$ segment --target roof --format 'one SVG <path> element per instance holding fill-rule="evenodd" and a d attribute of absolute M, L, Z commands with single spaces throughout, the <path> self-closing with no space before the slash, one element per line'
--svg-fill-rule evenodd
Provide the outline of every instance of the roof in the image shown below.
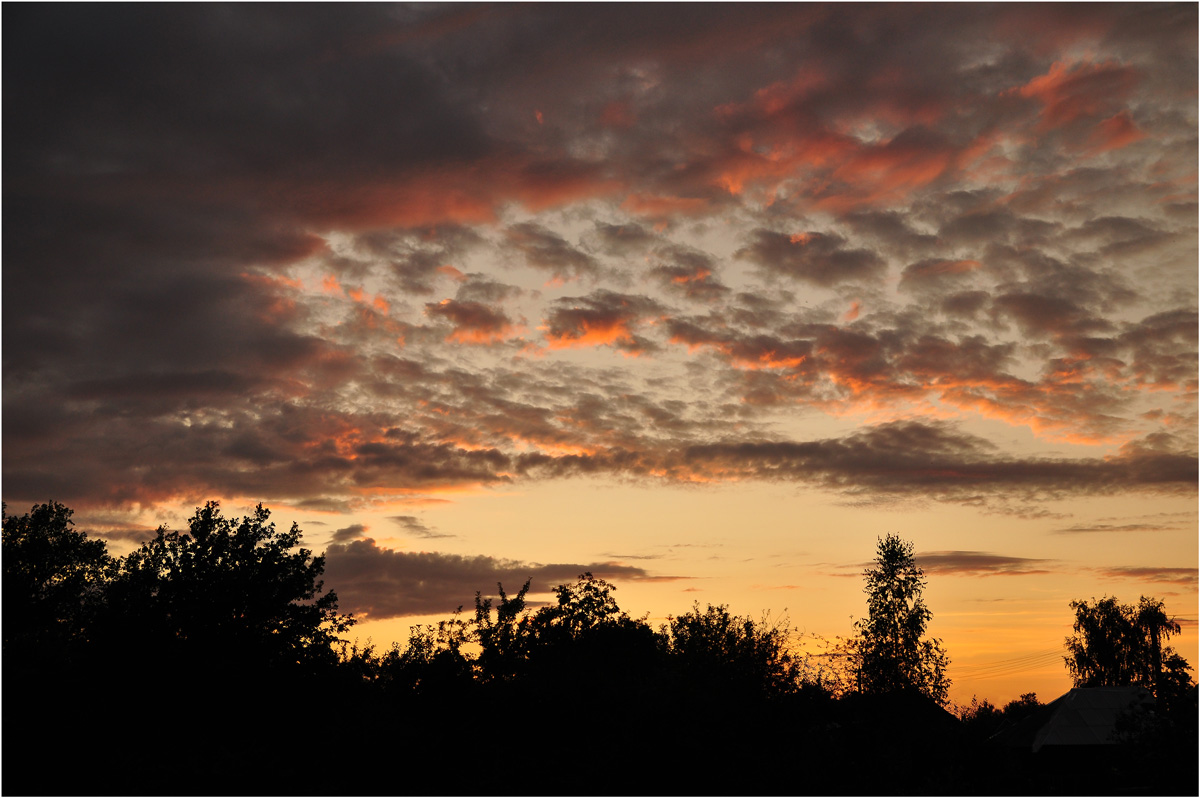
<path fill-rule="evenodd" d="M 1115 744 L 1112 734 L 1121 715 L 1131 709 L 1153 705 L 1153 698 L 1145 688 L 1133 686 L 1115 687 L 1074 688 L 1014 727 L 999 732 L 994 739 L 1003 744 L 1019 747 L 1029 746 L 1034 753 L 1046 747 L 1067 746 L 1087 746 Z"/>

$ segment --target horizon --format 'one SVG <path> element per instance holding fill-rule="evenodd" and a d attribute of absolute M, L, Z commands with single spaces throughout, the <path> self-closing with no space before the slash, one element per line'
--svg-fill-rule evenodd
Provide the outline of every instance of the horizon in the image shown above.
<path fill-rule="evenodd" d="M 325 584 L 359 620 L 348 638 L 404 645 L 411 625 L 442 619 L 500 583 L 512 594 L 531 576 L 535 603 L 587 570 L 613 584 L 621 610 L 656 627 L 699 602 L 757 618 L 764 613 L 826 639 L 849 636 L 866 611 L 862 577 L 885 533 L 910 541 L 925 575 L 930 634 L 946 645 L 951 702 L 1055 699 L 1072 685 L 1063 661 L 1074 599 L 1159 597 L 1183 630 L 1169 642 L 1194 668 L 1198 660 L 1197 349 L 1197 6 L 1122 4 L 1056 6 L 758 5 L 8 6 L 5 34 L 3 496 L 11 515 L 52 499 L 74 509 L 76 525 L 123 557 L 162 524 L 178 529 L 208 499 L 239 518 L 260 503 L 326 561 Z"/>

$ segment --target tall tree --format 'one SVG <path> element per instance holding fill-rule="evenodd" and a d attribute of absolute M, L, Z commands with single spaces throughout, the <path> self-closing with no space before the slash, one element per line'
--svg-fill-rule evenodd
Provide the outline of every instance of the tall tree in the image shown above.
<path fill-rule="evenodd" d="M 889 533 L 879 541 L 875 566 L 864 571 L 869 616 L 856 622 L 858 636 L 853 642 L 859 690 L 864 693 L 887 693 L 908 690 L 916 690 L 941 704 L 947 701 L 949 680 L 945 672 L 949 661 L 939 639 L 925 639 L 926 626 L 933 615 L 925 605 L 922 594 L 927 581 L 914 559 L 912 545 Z"/>
<path fill-rule="evenodd" d="M 1190 684 L 1189 663 L 1163 642 L 1180 632 L 1180 625 L 1167 615 L 1162 600 L 1141 596 L 1137 605 L 1123 605 L 1113 596 L 1090 602 L 1079 600 L 1069 603 L 1075 612 L 1074 633 L 1065 640 L 1067 654 L 1064 659 L 1077 687 L 1091 687 L 1137 685 L 1144 687 L 1160 698 L 1181 694 Z"/>

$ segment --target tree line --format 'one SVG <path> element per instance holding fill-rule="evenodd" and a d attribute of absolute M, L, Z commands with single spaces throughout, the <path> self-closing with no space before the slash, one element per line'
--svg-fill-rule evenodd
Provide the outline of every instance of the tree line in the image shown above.
<path fill-rule="evenodd" d="M 909 544 L 892 534 L 879 539 L 875 563 L 864 572 L 868 614 L 855 624 L 855 634 L 817 654 L 799 649 L 787 620 L 733 615 L 725 605 L 694 606 L 656 629 L 619 609 L 614 586 L 587 573 L 554 589 L 552 601 L 536 607 L 528 600 L 529 582 L 494 599 L 475 594 L 473 611 L 413 629 L 407 642 L 384 649 L 346 639 L 356 619 L 338 611 L 336 593 L 322 585 L 324 559 L 303 548 L 301 530 L 278 531 L 263 506 L 241 521 L 224 517 L 215 501 L 197 509 L 183 532 L 163 528 L 128 556 L 113 559 L 104 544 L 73 529 L 71 509 L 52 502 L 3 519 L 4 787 L 11 794 L 627 794 L 932 793 L 972 791 L 999 762 L 988 738 L 1043 706 L 1031 693 L 999 710 L 984 701 L 948 713 L 948 657 L 940 641 L 925 634 L 932 615 L 921 596 L 926 583 Z M 1159 696 L 1165 719 L 1141 737 L 1171 743 L 1177 719 L 1196 706 L 1187 663 L 1164 642 L 1180 629 L 1151 598 L 1130 609 L 1108 598 L 1094 605 L 1075 601 L 1076 635 L 1067 641 L 1067 664 L 1078 685 L 1140 684 Z M 1011 792 L 1044 792 L 1035 771 L 1007 763 Z M 37 767 L 46 749 L 73 760 L 73 768 Z M 849 773 L 864 754 L 874 766 Z"/>

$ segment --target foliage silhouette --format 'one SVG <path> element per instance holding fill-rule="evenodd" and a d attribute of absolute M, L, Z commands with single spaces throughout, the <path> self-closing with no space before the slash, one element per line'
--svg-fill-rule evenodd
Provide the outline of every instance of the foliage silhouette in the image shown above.
<path fill-rule="evenodd" d="M 982 701 L 973 696 L 971 701 L 967 706 L 959 708 L 958 715 L 967 733 L 978 739 L 986 739 L 1007 728 L 1014 726 L 1044 706 L 1038 699 L 1036 693 L 1031 692 L 1023 694 L 1017 699 L 1010 701 L 1001 710 L 986 699 Z"/>
<path fill-rule="evenodd" d="M 1179 624 L 1167 616 L 1162 600 L 1141 596 L 1137 605 L 1122 605 L 1113 596 L 1090 602 L 1079 600 L 1072 601 L 1069 606 L 1075 611 L 1074 633 L 1065 640 L 1067 652 L 1064 658 L 1076 687 L 1099 687 L 1133 685 L 1144 687 L 1161 701 L 1171 701 L 1183 696 L 1192 684 L 1188 662 L 1163 642 L 1181 631 Z"/>
<path fill-rule="evenodd" d="M 7 666 L 44 667 L 49 664 L 59 667 L 79 653 L 78 649 L 88 638 L 105 602 L 105 586 L 115 573 L 117 563 L 107 552 L 106 544 L 99 540 L 88 540 L 85 533 L 73 531 L 72 510 L 55 502 L 35 506 L 23 516 L 3 515 L 3 555 L 4 653 Z"/>
<path fill-rule="evenodd" d="M 241 521 L 224 518 L 215 502 L 197 509 L 184 533 L 163 529 L 123 560 L 110 558 L 105 545 L 71 529 L 71 510 L 50 502 L 19 518 L 4 517 L 4 792 L 15 794 L 338 794 L 349 790 L 359 794 L 789 794 L 797 792 L 897 794 L 1070 791 L 1080 769 L 997 750 L 988 741 L 997 724 L 1015 723 L 1042 707 L 1032 693 L 999 708 L 976 700 L 955 719 L 933 701 L 944 684 L 945 655 L 922 639 L 929 614 L 919 596 L 924 581 L 907 545 L 892 536 L 880 542 L 879 563 L 867 573 L 871 612 L 851 645 L 803 657 L 787 621 L 733 615 L 725 605 L 694 606 L 656 630 L 618 607 L 615 586 L 588 573 L 554 588 L 547 604 L 532 602 L 528 580 L 516 593 L 475 594 L 474 612 L 413 629 L 406 643 L 381 650 L 340 639 L 352 622 L 321 583 L 323 560 L 300 546 L 299 528 L 279 533 L 262 507 Z M 1193 705 L 1125 729 L 1120 763 L 1086 784 L 1129 792 L 1161 758 L 1195 755 Z M 68 768 L 41 769 L 46 744 L 115 715 L 135 734 L 163 741 L 165 747 L 123 767 L 134 740 L 119 734 L 94 735 L 71 751 Z M 328 746 L 335 739 L 362 760 L 398 763 L 347 783 L 339 767 L 299 759 L 296 746 Z M 841 690 L 835 674 L 849 649 L 863 690 Z M 757 767 L 768 751 L 788 751 L 796 767 Z M 1146 600 L 1139 627 L 1171 633 Z M 543 747 L 528 739 L 545 729 L 553 735 Z M 1177 784 L 1165 775 L 1152 785 L 1174 792 Z M 669 767 L 646 767 L 642 754 L 651 754 Z M 1164 671 L 1175 660 L 1163 646 Z"/>
<path fill-rule="evenodd" d="M 188 533 L 160 527 L 154 537 L 125 558 L 114 586 L 114 600 L 120 603 L 124 619 L 136 628 L 137 634 L 154 645 L 186 649 L 187 658 L 201 653 L 254 662 L 257 666 L 298 665 L 313 658 L 328 662 L 333 658 L 332 643 L 355 622 L 351 617 L 337 614 L 337 593 L 322 591 L 323 558 L 300 546 L 301 532 L 295 524 L 286 532 L 279 532 L 269 520 L 269 511 L 259 505 L 252 516 L 237 522 L 222 515 L 217 502 L 209 502 L 188 520 Z"/>
<path fill-rule="evenodd" d="M 300 547 L 300 529 L 279 533 L 262 507 L 239 522 L 224 518 L 214 501 L 197 510 L 185 534 L 160 528 L 154 538 L 120 561 L 108 556 L 105 545 L 70 529 L 70 510 L 57 504 L 38 505 L 23 518 L 4 518 L 5 728 L 24 732 L 4 735 L 5 762 L 40 761 L 37 746 L 61 733 L 59 725 L 89 727 L 119 712 L 125 728 L 171 741 L 172 756 L 146 758 L 138 767 L 111 772 L 102 789 L 120 794 L 198 792 L 204 793 L 298 791 L 297 776 L 269 764 L 286 760 L 295 731 L 312 722 L 312 705 L 302 697 L 329 683 L 340 663 L 332 645 L 354 620 L 337 613 L 336 595 L 322 592 L 323 559 Z M 72 765 L 33 783 L 28 770 L 5 768 L 5 792 L 96 793 L 96 773 L 125 756 L 129 740 L 122 734 L 91 735 L 87 746 L 73 754 Z M 229 756 L 236 750 L 255 751 L 255 757 Z M 309 774 L 304 785 L 323 783 Z"/>
<path fill-rule="evenodd" d="M 943 705 L 947 702 L 949 682 L 946 671 L 949 662 L 939 639 L 923 639 L 932 614 L 924 604 L 922 593 L 926 582 L 923 571 L 915 564 L 912 545 L 889 533 L 879 541 L 875 566 L 864 571 L 869 616 L 856 622 L 858 633 L 852 647 L 857 673 L 858 689 L 865 694 L 882 694 L 913 689 Z"/>
<path fill-rule="evenodd" d="M 669 651 L 687 677 L 701 680 L 708 688 L 758 693 L 762 695 L 782 695 L 796 691 L 804 682 L 804 673 L 800 662 L 789 649 L 789 629 L 784 624 L 755 623 L 751 618 L 731 615 L 725 605 L 710 605 L 703 611 L 696 602 L 691 611 L 670 619 L 667 629 Z"/>

